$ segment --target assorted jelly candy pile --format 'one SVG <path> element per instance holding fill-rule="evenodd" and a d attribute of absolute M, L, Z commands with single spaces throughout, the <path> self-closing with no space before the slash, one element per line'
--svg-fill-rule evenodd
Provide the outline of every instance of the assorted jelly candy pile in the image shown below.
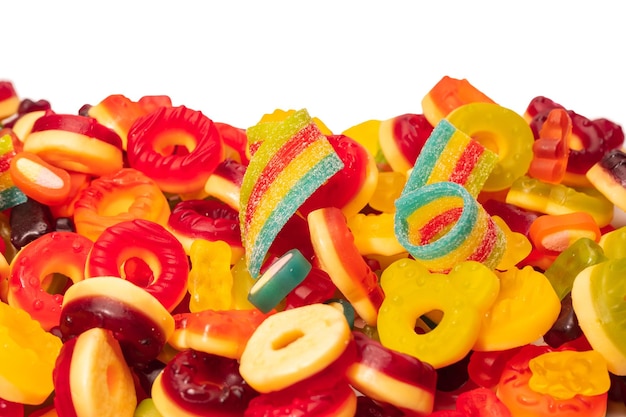
<path fill-rule="evenodd" d="M 219 416 L 268 417 L 306 416 L 331 417 L 605 416 L 610 404 L 626 403 L 626 229 L 614 219 L 626 210 L 626 158 L 622 126 L 608 119 L 589 119 L 545 97 L 534 97 L 522 114 L 500 105 L 466 80 L 444 77 L 426 93 L 418 111 L 383 120 L 367 120 L 336 133 L 305 109 L 272 111 L 251 126 L 240 127 L 212 120 L 199 110 L 174 105 L 168 96 L 144 96 L 135 101 L 116 93 L 71 114 L 58 114 L 48 101 L 20 98 L 11 82 L 0 80 L 0 314 L 0 408 L 6 416 L 130 417 Z"/>

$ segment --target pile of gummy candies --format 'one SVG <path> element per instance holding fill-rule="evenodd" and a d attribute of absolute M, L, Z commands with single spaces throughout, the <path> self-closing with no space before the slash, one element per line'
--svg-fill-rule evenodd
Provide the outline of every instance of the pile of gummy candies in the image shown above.
<path fill-rule="evenodd" d="M 72 114 L 57 114 L 47 100 L 21 99 L 10 81 L 0 81 L 0 250 L 0 408 L 5 416 L 243 416 L 247 417 L 314 416 L 459 416 L 605 416 L 610 403 L 626 402 L 625 289 L 621 279 L 626 269 L 626 228 L 614 225 L 615 213 L 626 211 L 624 135 L 621 126 L 607 119 L 589 119 L 545 97 L 533 97 L 523 115 L 500 105 L 467 81 L 445 76 L 423 97 L 421 113 L 409 113 L 385 120 L 368 120 L 336 134 L 304 109 L 266 113 L 255 126 L 244 128 L 212 120 L 198 110 L 173 105 L 168 96 L 145 96 L 136 101 L 115 93 Z"/>

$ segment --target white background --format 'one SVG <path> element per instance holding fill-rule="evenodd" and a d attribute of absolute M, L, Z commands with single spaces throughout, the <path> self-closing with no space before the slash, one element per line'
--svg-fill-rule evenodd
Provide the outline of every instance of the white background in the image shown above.
<path fill-rule="evenodd" d="M 168 94 L 175 104 L 200 110 L 212 119 L 246 128 L 256 123 L 262 115 L 275 109 L 306 108 L 336 133 L 368 119 L 386 119 L 403 113 L 421 113 L 421 99 L 443 75 L 466 79 L 498 103 L 522 113 L 532 98 L 542 94 L 589 118 L 604 117 L 626 125 L 624 68 L 622 64 L 625 46 L 624 21 L 619 1 L 391 1 L 167 1 L 15 1 L 3 4 L 1 78 L 12 80 L 21 97 L 49 99 L 56 111 L 75 113 L 84 103 L 95 104 L 110 94 L 119 93 L 134 99 L 151 94 Z"/>
<path fill-rule="evenodd" d="M 166 94 L 177 104 L 200 110 L 214 120 L 246 128 L 274 109 L 306 109 L 337 133 L 368 119 L 384 119 L 407 113 L 421 113 L 421 99 L 443 75 L 466 79 L 500 104 L 522 114 L 532 98 L 541 94 L 589 118 L 604 117 L 626 126 L 624 53 L 626 49 L 623 8 L 620 1 L 475 1 L 355 1 L 329 0 L 307 1 L 105 1 L 36 1 L 15 0 L 2 4 L 0 79 L 12 80 L 21 98 L 48 99 L 58 113 L 76 113 L 83 104 L 96 104 L 110 94 L 123 94 L 134 100 L 144 95 Z"/>

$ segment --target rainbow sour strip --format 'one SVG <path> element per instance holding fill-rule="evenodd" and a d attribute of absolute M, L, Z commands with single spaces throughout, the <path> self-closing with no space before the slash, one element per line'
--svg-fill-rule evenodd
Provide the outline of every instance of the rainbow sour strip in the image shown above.
<path fill-rule="evenodd" d="M 303 109 L 287 117 L 284 121 L 260 123 L 248 129 L 247 133 L 251 144 L 260 144 L 252 156 L 242 182 L 240 200 L 240 224 L 245 251 L 248 270 L 253 277 L 258 277 L 264 259 L 272 243 L 284 225 L 310 195 L 333 175 L 343 168 L 343 163 L 330 143 L 315 124 L 307 111 Z"/>
<path fill-rule="evenodd" d="M 12 139 L 10 135 L 7 134 L 0 137 L 0 211 L 2 211 L 15 206 L 27 202 L 27 196 L 17 187 L 15 185 L 10 175 L 9 170 L 11 160 L 15 154 Z"/>
<path fill-rule="evenodd" d="M 398 240 L 416 260 L 433 272 L 447 272 L 462 261 L 469 260 L 480 262 L 492 269 L 498 265 L 506 247 L 506 237 L 486 211 L 462 185 L 452 182 L 438 182 L 424 186 L 405 194 L 396 201 L 395 232 Z"/>
<path fill-rule="evenodd" d="M 443 119 L 436 125 L 421 151 L 410 174 L 405 187 L 403 193 L 410 192 L 428 184 L 445 181 L 455 182 L 464 186 L 475 198 L 483 187 L 491 172 L 498 162 L 498 155 L 455 127 L 448 121 Z"/>

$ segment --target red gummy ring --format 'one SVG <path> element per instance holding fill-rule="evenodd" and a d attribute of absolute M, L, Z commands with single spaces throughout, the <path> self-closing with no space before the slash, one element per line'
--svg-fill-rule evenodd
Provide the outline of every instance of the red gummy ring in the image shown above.
<path fill-rule="evenodd" d="M 163 191 L 181 194 L 195 192 L 204 188 L 204 184 L 220 162 L 224 159 L 225 151 L 222 139 L 213 121 L 198 111 L 179 106 L 180 107 L 163 107 L 137 119 L 128 131 L 127 155 L 130 166 L 143 172 L 157 182 Z"/>
<path fill-rule="evenodd" d="M 33 241 L 20 250 L 11 263 L 7 298 L 10 305 L 27 311 L 46 331 L 59 324 L 63 299 L 63 294 L 54 294 L 46 292 L 53 283 L 52 279 L 55 272 L 66 276 L 74 283 L 83 280 L 86 261 L 93 244 L 90 240 L 79 234 L 72 232 L 53 232 L 44 235 Z"/>
<path fill-rule="evenodd" d="M 141 219 L 137 219 L 119 223 L 106 229 L 94 243 L 86 262 L 85 273 L 86 278 L 105 276 L 116 276 L 132 282 L 139 286 L 144 287 L 146 291 L 152 295 L 170 312 L 181 302 L 187 292 L 187 281 L 189 270 L 189 264 L 187 256 L 180 242 L 169 231 L 159 224 Z M 152 276 L 147 277 L 143 274 L 134 274 L 125 267 L 126 262 L 133 265 L 134 261 L 143 262 L 150 268 Z"/>
<path fill-rule="evenodd" d="M 121 222 L 139 218 L 165 225 L 170 215 L 170 209 L 167 199 L 154 180 L 137 170 L 130 168 L 123 168 L 115 173 L 95 179 L 81 192 L 74 206 L 74 221 L 77 232 L 95 241 L 106 228 Z"/>

